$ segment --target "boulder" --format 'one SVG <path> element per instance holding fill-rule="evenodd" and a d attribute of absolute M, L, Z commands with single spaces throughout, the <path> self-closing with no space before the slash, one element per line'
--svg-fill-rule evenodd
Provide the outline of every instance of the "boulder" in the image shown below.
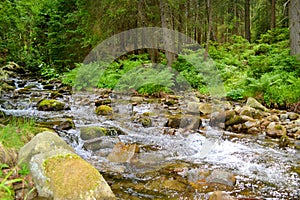
<path fill-rule="evenodd" d="M 198 114 L 201 113 L 205 115 L 212 113 L 213 109 L 211 104 L 208 103 L 188 102 L 187 107 L 187 111 L 190 113 Z"/>
<path fill-rule="evenodd" d="M 271 137 L 280 137 L 284 135 L 286 135 L 286 128 L 282 125 L 278 123 L 274 122 L 272 122 L 267 126 L 266 131 L 267 135 Z"/>
<path fill-rule="evenodd" d="M 38 134 L 34 137 L 33 137 L 31 141 L 25 145 L 20 149 L 18 159 L 18 163 L 21 164 L 23 163 L 28 164 L 30 160 L 34 155 L 47 152 L 52 150 L 61 149 L 66 149 L 70 151 L 74 150 L 54 132 L 46 131 L 43 132 Z"/>
<path fill-rule="evenodd" d="M 82 200 L 114 200 L 115 197 L 110 188 L 100 173 L 91 165 L 71 151 L 62 149 L 55 150 L 39 154 L 32 157 L 30 164 L 30 168 L 39 196 L 42 197 L 51 198 L 57 200 L 71 200 L 75 199 Z"/>
<path fill-rule="evenodd" d="M 259 110 L 263 111 L 267 111 L 269 110 L 265 107 L 255 99 L 251 97 L 250 96 L 247 100 L 246 105 Z"/>
<path fill-rule="evenodd" d="M 244 122 L 245 122 L 242 117 L 238 115 L 235 115 L 233 116 L 227 120 L 226 119 L 225 125 L 228 126 L 239 124 L 243 123 Z"/>
<path fill-rule="evenodd" d="M 85 141 L 84 142 L 83 147 L 88 150 L 92 151 L 96 151 L 98 150 L 107 148 L 112 149 L 114 146 L 119 140 L 120 139 L 114 138 L 107 139 L 103 138 L 94 138 L 96 139 L 92 139 Z"/>
<path fill-rule="evenodd" d="M 107 135 L 107 131 L 106 128 L 101 127 L 97 126 L 89 126 L 85 127 L 81 127 L 80 130 L 80 136 L 82 140 L 88 140 L 96 138 Z"/>
<path fill-rule="evenodd" d="M 95 111 L 97 115 L 111 115 L 113 113 L 113 109 L 109 106 L 105 105 L 101 105 L 97 107 Z"/>
<path fill-rule="evenodd" d="M 66 109 L 65 105 L 66 104 L 57 100 L 51 99 L 45 99 L 41 101 L 37 104 L 37 106 L 38 110 L 43 111 L 59 111 L 64 110 Z"/>
<path fill-rule="evenodd" d="M 202 122 L 200 118 L 199 117 L 191 116 L 170 116 L 166 124 L 167 127 L 174 128 L 181 128 L 193 130 L 196 130 L 201 126 Z"/>
<path fill-rule="evenodd" d="M 144 98 L 142 97 L 137 96 L 133 96 L 132 98 L 131 96 L 131 101 L 134 102 L 139 103 L 143 102 Z"/>
<path fill-rule="evenodd" d="M 299 115 L 297 113 L 291 112 L 286 113 L 288 114 L 288 118 L 291 120 L 295 120 L 299 118 Z"/>
<path fill-rule="evenodd" d="M 75 128 L 75 125 L 72 119 L 70 118 L 53 118 L 51 119 L 47 119 L 44 121 L 38 123 L 39 125 L 40 126 L 52 129 L 63 130 L 67 130 Z"/>

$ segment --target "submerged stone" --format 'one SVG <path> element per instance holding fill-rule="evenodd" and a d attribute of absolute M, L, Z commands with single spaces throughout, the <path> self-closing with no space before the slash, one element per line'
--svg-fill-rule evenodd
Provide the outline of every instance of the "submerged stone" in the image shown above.
<path fill-rule="evenodd" d="M 135 144 L 133 144 L 127 145 L 121 142 L 118 142 L 114 147 L 111 153 L 108 155 L 107 159 L 112 162 L 130 162 L 131 160 L 134 156 L 137 151 L 138 153 L 138 146 Z"/>

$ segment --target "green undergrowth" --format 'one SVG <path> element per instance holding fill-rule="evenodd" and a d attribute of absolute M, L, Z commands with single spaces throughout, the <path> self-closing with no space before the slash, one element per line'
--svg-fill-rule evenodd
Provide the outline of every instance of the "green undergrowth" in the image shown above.
<path fill-rule="evenodd" d="M 1 129 L 0 127 L 0 143 L 1 143 L 6 147 L 10 148 L 14 148 L 18 150 L 25 144 L 29 141 L 30 141 L 33 136 L 37 133 L 39 129 L 35 126 L 35 124 L 34 120 L 25 118 L 18 118 L 12 117 L 5 122 L 6 126 L 5 124 Z"/>
<path fill-rule="evenodd" d="M 162 65 L 152 66 L 148 54 L 134 55 L 130 55 L 124 58 L 109 64 L 105 63 L 98 64 L 94 63 L 87 65 L 78 64 L 77 68 L 65 74 L 63 80 L 64 83 L 72 85 L 78 90 L 85 90 L 89 88 L 108 88 L 133 91 L 142 94 L 151 94 L 161 92 L 173 92 L 174 89 L 185 90 L 190 87 L 196 89 L 204 94 L 213 93 L 215 88 L 224 85 L 225 90 L 224 95 L 231 100 L 237 100 L 246 98 L 252 96 L 269 106 L 280 105 L 284 105 L 290 103 L 298 102 L 300 97 L 300 61 L 294 56 L 290 56 L 289 45 L 289 33 L 287 29 L 274 29 L 262 35 L 255 43 L 250 43 L 241 36 L 232 36 L 229 42 L 221 44 L 211 42 L 209 54 L 211 59 L 204 59 L 203 50 L 185 52 L 184 54 L 180 54 L 170 69 Z M 161 63 L 166 64 L 166 59 L 161 53 Z"/>
<path fill-rule="evenodd" d="M 17 151 L 31 139 L 38 131 L 33 120 L 25 118 L 17 118 L 13 117 L 11 118 L 7 118 L 1 121 L 6 125 L 1 125 L 0 132 L 0 195 L 0 199 L 7 200 L 11 200 L 16 199 L 15 194 L 15 188 L 19 188 L 22 192 L 22 199 L 28 199 L 30 195 L 35 189 L 29 175 L 30 171 L 27 165 L 18 166 L 16 162 L 17 156 Z"/>

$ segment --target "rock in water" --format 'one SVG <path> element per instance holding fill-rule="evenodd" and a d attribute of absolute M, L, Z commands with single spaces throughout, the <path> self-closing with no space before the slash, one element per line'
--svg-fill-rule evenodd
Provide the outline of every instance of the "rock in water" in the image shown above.
<path fill-rule="evenodd" d="M 121 142 L 118 142 L 114 147 L 112 151 L 108 156 L 107 159 L 112 162 L 130 162 L 130 161 L 134 156 L 135 154 L 138 150 L 138 148 L 136 144 L 127 145 Z"/>
<path fill-rule="evenodd" d="M 65 107 L 65 103 L 52 99 L 45 99 L 41 101 L 37 104 L 38 110 L 45 111 L 59 111 L 67 109 Z"/>

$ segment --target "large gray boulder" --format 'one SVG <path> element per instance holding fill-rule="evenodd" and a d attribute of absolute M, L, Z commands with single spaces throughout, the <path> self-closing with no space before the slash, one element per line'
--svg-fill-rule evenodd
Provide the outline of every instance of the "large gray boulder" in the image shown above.
<path fill-rule="evenodd" d="M 61 149 L 65 149 L 70 151 L 74 151 L 70 146 L 57 135 L 57 133 L 49 131 L 45 131 L 43 132 L 38 134 L 28 143 L 20 149 L 18 159 L 18 163 L 21 164 L 28 164 L 30 160 L 34 155 L 47 152 L 52 150 Z"/>
<path fill-rule="evenodd" d="M 255 99 L 251 97 L 250 96 L 247 100 L 246 105 L 251 107 L 257 109 L 264 111 L 268 111 L 269 110 L 265 107 Z"/>
<path fill-rule="evenodd" d="M 113 200 L 115 197 L 109 186 L 99 172 L 95 168 L 80 157 L 71 151 L 63 149 L 57 149 L 49 152 L 38 154 L 32 157 L 30 164 L 30 168 L 38 193 L 40 197 L 52 198 L 55 200 L 74 200 L 72 199 L 81 200 Z"/>

